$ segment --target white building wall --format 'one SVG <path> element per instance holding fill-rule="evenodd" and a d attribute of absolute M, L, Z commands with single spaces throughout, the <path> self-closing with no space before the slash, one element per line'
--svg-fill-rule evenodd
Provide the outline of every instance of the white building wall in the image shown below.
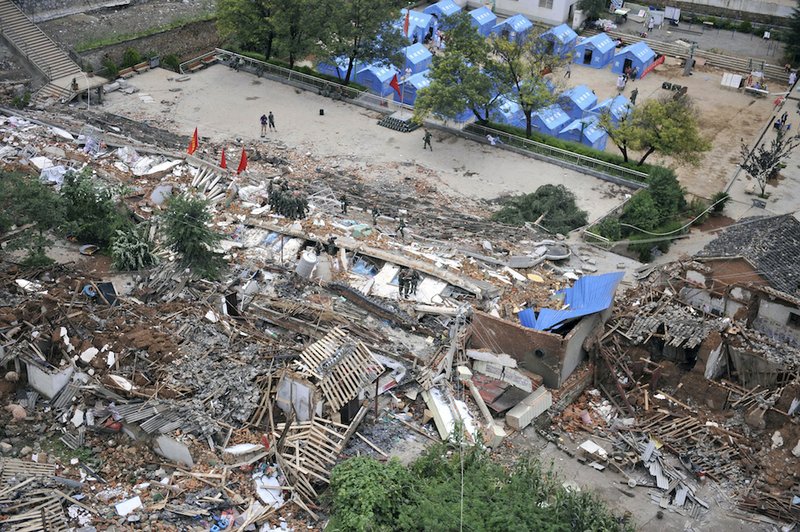
<path fill-rule="evenodd" d="M 540 7 L 540 0 L 496 0 L 495 11 L 499 15 L 507 17 L 518 13 L 523 15 L 534 21 L 543 22 L 550 25 L 558 25 L 565 22 L 572 23 L 569 19 L 570 7 L 577 3 L 577 0 L 553 0 L 553 4 L 552 8 Z M 471 8 L 477 7 L 485 4 L 471 0 L 465 3 Z M 491 5 L 491 1 L 485 3 Z M 462 2 L 457 2 L 460 6 Z"/>

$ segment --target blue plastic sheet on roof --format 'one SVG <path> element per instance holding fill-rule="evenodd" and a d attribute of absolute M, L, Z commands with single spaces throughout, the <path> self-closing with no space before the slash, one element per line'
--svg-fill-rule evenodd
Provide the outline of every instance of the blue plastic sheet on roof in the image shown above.
<path fill-rule="evenodd" d="M 427 69 L 431 62 L 432 58 L 431 52 L 420 42 L 404 48 L 405 62 L 405 67 L 411 69 L 412 73 L 417 73 Z"/>
<path fill-rule="evenodd" d="M 630 53 L 637 57 L 641 61 L 645 62 L 655 58 L 655 52 L 644 42 L 638 42 L 625 47 L 620 50 L 617 55 Z"/>
<path fill-rule="evenodd" d="M 612 98 L 606 99 L 591 109 L 590 112 L 599 115 L 608 112 L 614 121 L 619 121 L 626 117 L 631 111 L 631 104 L 629 99 L 621 94 Z"/>
<path fill-rule="evenodd" d="M 472 19 L 473 25 L 477 26 L 478 32 L 485 37 L 489 35 L 498 17 L 487 6 L 483 6 L 469 12 Z"/>
<path fill-rule="evenodd" d="M 608 52 L 615 49 L 616 46 L 614 41 L 605 33 L 601 33 L 586 39 L 578 44 L 583 45 L 590 45 L 602 53 Z"/>
<path fill-rule="evenodd" d="M 416 36 L 418 42 L 422 42 L 429 30 L 434 24 L 433 16 L 429 14 L 414 10 L 402 9 L 400 18 L 395 21 L 393 25 L 402 32 L 404 25 L 406 12 L 409 12 L 409 28 L 407 36 L 410 42 Z"/>
<path fill-rule="evenodd" d="M 428 14 L 434 14 L 441 17 L 449 17 L 462 9 L 452 0 L 440 0 L 440 1 L 425 8 L 423 11 Z"/>
<path fill-rule="evenodd" d="M 564 310 L 541 309 L 537 317 L 533 309 L 525 309 L 519 313 L 519 319 L 522 326 L 538 330 L 550 330 L 564 323 L 565 321 L 601 312 L 611 306 L 617 286 L 623 277 L 625 272 L 614 272 L 595 276 L 585 276 L 577 280 L 573 287 L 558 291 L 564 294 L 564 302 L 568 307 Z"/>

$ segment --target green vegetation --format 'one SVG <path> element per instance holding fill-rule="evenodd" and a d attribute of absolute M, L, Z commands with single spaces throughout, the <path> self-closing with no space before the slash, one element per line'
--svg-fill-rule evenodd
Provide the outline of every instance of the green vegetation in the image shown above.
<path fill-rule="evenodd" d="M 348 69 L 342 84 L 349 85 L 356 64 L 368 64 L 385 59 L 397 64 L 401 48 L 406 45 L 405 37 L 392 25 L 400 17 L 398 1 L 389 0 L 219 0 L 218 5 L 218 28 L 221 36 L 233 45 L 251 51 L 259 51 L 268 60 L 274 56 L 286 58 L 291 68 L 298 59 L 313 53 L 327 60 L 345 56 L 348 61 Z"/>
<path fill-rule="evenodd" d="M 579 0 L 577 4 L 577 8 L 583 11 L 588 21 L 593 21 L 598 19 L 602 16 L 604 16 L 608 13 L 609 1 L 607 0 Z"/>
<path fill-rule="evenodd" d="M 581 210 L 577 207 L 575 195 L 563 185 L 546 184 L 541 186 L 533 193 L 511 197 L 503 202 L 503 207 L 491 217 L 495 220 L 514 225 L 522 225 L 526 222 L 534 222 L 552 232 L 565 234 L 574 229 L 587 223 L 588 216 L 586 211 Z"/>
<path fill-rule="evenodd" d="M 31 99 L 31 93 L 27 90 L 21 95 L 15 95 L 12 99 L 11 103 L 12 107 L 18 109 L 22 109 L 26 108 L 29 104 Z"/>
<path fill-rule="evenodd" d="M 208 225 L 211 221 L 211 215 L 207 209 L 207 202 L 197 199 L 189 199 L 181 197 L 174 197 L 169 202 L 168 207 L 163 219 L 166 245 L 180 254 L 184 265 L 198 273 L 204 277 L 213 278 L 217 277 L 225 266 L 222 256 L 212 250 L 220 240 L 221 236 L 211 230 Z"/>
<path fill-rule="evenodd" d="M 149 227 L 145 225 L 130 226 L 126 231 L 118 230 L 111 247 L 111 255 L 114 267 L 119 270 L 140 270 L 155 265 L 157 261 L 157 257 L 153 254 L 154 244 L 149 237 Z"/>
<path fill-rule="evenodd" d="M 37 180 L 23 175 L 0 172 L 0 235 L 10 232 L 8 250 L 24 249 L 28 252 L 23 264 L 33 267 L 53 263 L 46 255 L 46 250 L 53 244 L 47 237 L 48 233 L 58 228 L 63 221 L 64 211 L 64 201 L 53 189 L 44 185 Z"/>
<path fill-rule="evenodd" d="M 784 161 L 800 144 L 800 133 L 790 137 L 781 127 L 768 146 L 764 143 L 752 150 L 743 141 L 740 149 L 742 158 L 741 168 L 756 181 L 760 190 L 760 197 L 767 197 L 766 187 L 769 180 L 775 178 L 780 170 L 785 167 Z"/>
<path fill-rule="evenodd" d="M 175 72 L 179 72 L 180 68 L 180 60 L 177 55 L 173 54 L 168 54 L 161 59 L 161 65 L 166 67 L 171 70 Z"/>
<path fill-rule="evenodd" d="M 358 457 L 344 461 L 333 469 L 331 480 L 332 514 L 328 529 L 334 531 L 400 531 L 455 531 L 461 529 L 473 531 L 519 530 L 552 531 L 633 531 L 630 525 L 621 524 L 595 496 L 589 493 L 567 491 L 553 471 L 545 468 L 532 456 L 521 457 L 512 467 L 506 468 L 494 462 L 487 454 L 476 447 L 462 450 L 450 450 L 444 445 L 436 445 L 406 469 L 395 460 L 385 464 L 370 458 Z M 462 501 L 462 471 L 463 475 L 463 506 Z"/>
<path fill-rule="evenodd" d="M 688 206 L 685 197 L 685 191 L 681 186 L 672 170 L 660 167 L 653 169 L 648 179 L 649 188 L 638 191 L 626 204 L 618 217 L 610 216 L 593 226 L 590 231 L 614 242 L 624 238 L 633 241 L 641 240 L 646 241 L 640 243 L 632 242 L 627 249 L 639 254 L 640 261 L 649 261 L 652 247 L 657 247 L 663 252 L 667 252 L 672 239 L 668 237 L 682 233 L 678 231 L 662 239 L 648 233 L 662 234 L 673 232 L 685 225 L 688 220 L 696 217 L 707 208 L 706 203 L 696 199 Z M 706 218 L 702 217 L 694 223 L 701 223 Z"/>
<path fill-rule="evenodd" d="M 713 212 L 717 214 L 721 214 L 727 204 L 731 199 L 730 195 L 724 191 L 718 191 L 711 199 L 711 203 L 713 206 Z"/>
<path fill-rule="evenodd" d="M 621 156 L 592 148 L 583 144 L 564 140 L 538 132 L 531 132 L 530 140 L 569 152 L 578 154 L 639 172 L 648 173 L 659 166 L 646 163 L 640 166 L 634 161 L 625 161 Z M 539 148 L 524 142 L 525 130 L 511 125 L 488 122 L 485 126 L 520 138 L 518 140 L 512 137 L 502 138 L 503 142 L 509 145 L 524 149 L 528 151 L 562 159 L 575 164 L 575 157 L 570 154 L 561 154 L 545 148 Z M 476 133 L 482 136 L 486 132 L 471 125 L 465 128 L 466 131 Z M 645 180 L 634 175 L 626 174 L 622 177 L 633 180 Z"/>
<path fill-rule="evenodd" d="M 142 31 L 130 33 L 121 32 L 117 33 L 110 37 L 85 42 L 77 44 L 74 49 L 77 53 L 81 53 L 122 43 L 180 28 L 189 24 L 199 22 L 212 20 L 216 19 L 216 13 L 206 13 L 190 19 L 177 19 L 167 24 L 152 27 Z"/>
<path fill-rule="evenodd" d="M 784 40 L 786 43 L 786 54 L 789 61 L 796 64 L 800 59 L 800 0 L 798 0 L 798 7 L 794 8 L 791 19 L 789 21 L 789 28 L 785 33 Z"/>
<path fill-rule="evenodd" d="M 81 172 L 67 172 L 64 177 L 64 182 L 61 192 L 66 205 L 65 217 L 63 227 L 66 233 L 73 236 L 83 243 L 94 244 L 107 249 L 119 230 L 125 231 L 133 225 L 127 210 L 114 196 L 113 192 L 109 188 L 98 185 L 88 169 Z"/>
<path fill-rule="evenodd" d="M 709 150 L 711 146 L 709 141 L 700 135 L 696 118 L 698 114 L 690 98 L 683 96 L 671 96 L 647 100 L 634 107 L 630 116 L 615 125 L 607 114 L 602 116 L 599 124 L 608 134 L 613 143 L 617 146 L 626 162 L 630 159 L 628 149 L 644 152 L 638 163 L 640 167 L 650 155 L 657 151 L 662 154 L 690 164 L 697 164 L 702 153 Z"/>

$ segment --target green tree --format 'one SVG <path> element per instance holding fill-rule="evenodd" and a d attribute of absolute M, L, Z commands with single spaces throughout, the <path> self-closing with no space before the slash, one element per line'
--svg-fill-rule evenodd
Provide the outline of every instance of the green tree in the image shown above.
<path fill-rule="evenodd" d="M 638 130 L 636 141 L 636 148 L 645 152 L 637 164 L 642 166 L 646 159 L 655 151 L 691 164 L 698 164 L 701 154 L 711 148 L 709 141 L 701 136 L 698 127 L 696 117 L 698 113 L 688 96 L 679 96 L 648 100 L 634 109 L 633 116 L 634 125 Z"/>
<path fill-rule="evenodd" d="M 549 47 L 541 45 L 541 36 L 531 35 L 527 38 L 510 41 L 498 36 L 491 39 L 493 55 L 496 59 L 498 76 L 502 85 L 509 88 L 505 96 L 519 105 L 525 117 L 526 123 L 526 136 L 530 137 L 532 130 L 532 113 L 556 102 L 555 90 L 551 92 L 546 75 L 565 60 L 548 51 Z"/>
<path fill-rule="evenodd" d="M 42 184 L 37 180 L 23 175 L 0 172 L 0 241 L 9 240 L 9 249 L 26 249 L 28 254 L 25 260 L 26 265 L 34 266 L 53 263 L 46 255 L 46 250 L 53 243 L 46 237 L 49 232 L 55 230 L 63 223 L 65 210 L 62 198 L 49 187 Z"/>
<path fill-rule="evenodd" d="M 102 186 L 95 182 L 89 170 L 87 169 L 81 172 L 66 172 L 61 191 L 66 208 L 64 228 L 65 232 L 77 238 L 80 242 L 93 244 L 103 247 L 107 247 L 115 237 L 117 230 L 125 230 L 132 225 L 127 208 L 115 199 L 113 192 L 108 187 Z"/>
<path fill-rule="evenodd" d="M 448 45 L 446 54 L 438 55 L 433 59 L 430 75 L 430 85 L 419 92 L 415 105 L 415 119 L 420 122 L 430 113 L 444 120 L 454 117 L 469 108 L 478 120 L 488 121 L 490 113 L 504 89 L 496 82 L 496 64 L 490 60 L 490 49 L 487 40 L 479 34 L 468 13 L 461 12 L 448 18 L 443 25 Z"/>
<path fill-rule="evenodd" d="M 321 34 L 324 22 L 324 4 L 316 0 L 272 0 L 275 6 L 271 20 L 271 24 L 274 28 L 281 52 L 287 56 L 289 65 L 293 67 L 296 61 L 303 58 L 312 48 L 316 44 L 315 39 Z"/>
<path fill-rule="evenodd" d="M 612 119 L 610 113 L 605 112 L 600 115 L 598 123 L 601 128 L 607 132 L 608 136 L 614 144 L 620 151 L 623 158 L 624 162 L 629 162 L 629 157 L 628 150 L 630 146 L 636 145 L 639 131 L 635 126 L 630 114 L 615 124 Z"/>
<path fill-rule="evenodd" d="M 153 252 L 154 245 L 149 236 L 149 226 L 145 225 L 132 226 L 125 231 L 118 230 L 111 247 L 111 256 L 113 261 L 114 267 L 120 270 L 138 270 L 149 267 L 157 263 L 157 259 Z"/>
<path fill-rule="evenodd" d="M 165 244 L 181 255 L 183 264 L 205 277 L 216 278 L 225 265 L 221 255 L 214 251 L 214 246 L 221 240 L 221 236 L 210 229 L 211 215 L 207 208 L 207 202 L 199 199 L 178 196 L 171 199 L 163 219 L 164 224 Z"/>
<path fill-rule="evenodd" d="M 335 531 L 393 530 L 403 507 L 409 503 L 412 495 L 409 491 L 412 481 L 411 473 L 395 458 L 384 465 L 369 457 L 356 457 L 345 461 L 335 467 L 331 474 L 332 509 L 334 513 L 328 528 Z"/>
<path fill-rule="evenodd" d="M 326 23 L 321 42 L 322 53 L 330 60 L 334 62 L 341 57 L 347 58 L 348 65 L 343 84 L 349 84 L 356 64 L 363 65 L 370 64 L 378 61 L 389 64 L 400 64 L 402 48 L 408 44 L 407 40 L 393 24 L 400 16 L 396 0 L 328 0 L 324 18 Z"/>
<path fill-rule="evenodd" d="M 609 10 L 609 0 L 579 0 L 577 4 L 577 8 L 583 11 L 588 21 L 598 20 L 603 15 L 607 14 Z"/>
<path fill-rule="evenodd" d="M 800 58 L 800 0 L 798 2 L 798 7 L 794 8 L 792 15 L 789 21 L 788 31 L 784 33 L 787 59 L 792 63 L 796 63 Z"/>
<path fill-rule="evenodd" d="M 659 224 L 663 223 L 681 212 L 686 208 L 685 189 L 680 185 L 674 172 L 670 169 L 662 167 L 655 167 L 651 172 L 647 181 L 649 186 L 648 190 L 659 213 Z"/>
<path fill-rule="evenodd" d="M 226 40 L 233 40 L 243 49 L 261 51 L 267 60 L 271 58 L 276 34 L 272 16 L 276 7 L 276 0 L 218 0 L 217 15 L 217 28 L 221 37 Z"/>
<path fill-rule="evenodd" d="M 659 210 L 649 190 L 641 190 L 635 194 L 625 205 L 620 220 L 624 227 L 623 233 L 628 235 L 634 232 L 638 229 L 642 229 L 646 231 L 652 231 L 661 223 Z"/>
<path fill-rule="evenodd" d="M 588 214 L 577 207 L 575 195 L 563 185 L 546 184 L 541 186 L 533 193 L 512 197 L 504 202 L 502 208 L 491 217 L 495 220 L 515 225 L 522 225 L 526 222 L 535 222 L 540 226 L 552 232 L 565 234 L 574 229 L 587 224 Z"/>

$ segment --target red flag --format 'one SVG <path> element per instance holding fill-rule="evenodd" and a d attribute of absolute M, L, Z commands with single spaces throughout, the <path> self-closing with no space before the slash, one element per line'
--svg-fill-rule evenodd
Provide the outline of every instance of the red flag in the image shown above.
<path fill-rule="evenodd" d="M 237 174 L 239 174 L 245 170 L 247 166 L 247 157 L 245 149 L 243 147 L 240 162 L 237 169 Z"/>
<path fill-rule="evenodd" d="M 395 74 L 390 82 L 390 87 L 392 87 L 402 99 L 402 95 L 398 81 L 398 79 L 397 74 Z"/>
<path fill-rule="evenodd" d="M 188 154 L 193 154 L 197 149 L 199 145 L 198 135 L 198 131 L 195 127 L 194 133 L 188 147 Z"/>
<path fill-rule="evenodd" d="M 410 24 L 410 11 L 406 9 L 406 13 L 403 26 L 403 31 L 405 36 L 408 37 L 409 28 Z"/>
<path fill-rule="evenodd" d="M 220 167 L 224 169 L 227 169 L 227 165 L 225 153 L 225 149 L 223 147 L 221 157 Z"/>

